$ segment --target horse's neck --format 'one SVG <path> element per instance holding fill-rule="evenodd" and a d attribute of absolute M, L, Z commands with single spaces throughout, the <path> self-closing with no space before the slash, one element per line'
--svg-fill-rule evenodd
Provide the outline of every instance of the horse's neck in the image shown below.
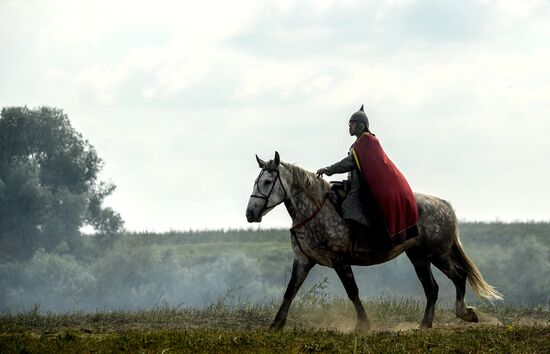
<path fill-rule="evenodd" d="M 287 210 L 293 221 L 294 225 L 301 222 L 309 217 L 315 210 L 320 202 L 312 199 L 302 187 L 302 190 L 296 193 L 289 199 L 285 202 L 285 206 Z"/>
<path fill-rule="evenodd" d="M 319 198 L 314 195 L 315 193 L 308 191 L 308 187 L 304 186 L 304 182 L 297 180 L 293 173 L 285 169 L 283 177 L 287 183 L 288 191 L 291 196 L 285 203 L 287 210 L 293 221 L 293 225 L 300 223 L 312 215 L 322 202 Z M 318 180 L 317 183 L 321 183 Z"/>

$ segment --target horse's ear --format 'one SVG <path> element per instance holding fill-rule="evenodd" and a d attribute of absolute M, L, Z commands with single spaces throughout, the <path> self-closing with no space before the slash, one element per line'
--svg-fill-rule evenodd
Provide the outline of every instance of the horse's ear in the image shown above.
<path fill-rule="evenodd" d="M 279 166 L 280 162 L 280 157 L 278 152 L 276 150 L 274 160 L 274 168 L 277 168 Z"/>
<path fill-rule="evenodd" d="M 267 168 L 266 167 L 266 162 L 261 159 L 256 155 L 255 156 L 260 168 L 263 169 Z"/>

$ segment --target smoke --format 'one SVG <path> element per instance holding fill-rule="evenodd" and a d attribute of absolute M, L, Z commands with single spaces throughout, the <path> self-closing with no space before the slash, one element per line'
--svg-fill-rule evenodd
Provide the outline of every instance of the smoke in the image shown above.
<path fill-rule="evenodd" d="M 51 254 L 39 249 L 29 262 L 5 264 L 0 265 L 0 273 L 2 278 L 1 311 L 25 311 L 36 305 L 43 311 L 64 312 L 78 310 L 92 311 L 118 309 L 132 310 L 149 308 L 166 303 L 172 306 L 202 307 L 215 302 L 222 296 L 230 291 L 237 292 L 238 300 L 260 303 L 280 295 L 280 287 L 263 278 L 256 260 L 240 253 L 201 261 L 189 260 L 182 262 L 169 251 L 160 257 L 140 252 L 128 254 L 124 257 L 119 254 L 108 255 L 91 266 L 78 262 L 74 256 Z"/>
<path fill-rule="evenodd" d="M 0 312 L 26 311 L 38 305 L 41 311 L 65 312 L 79 310 L 88 311 L 131 310 L 152 308 L 161 304 L 171 306 L 202 307 L 215 303 L 230 293 L 232 297 L 224 299 L 235 303 L 267 304 L 280 302 L 290 276 L 293 257 L 286 230 L 249 232 L 241 230 L 224 233 L 195 233 L 160 235 L 127 235 L 108 245 L 103 245 L 91 239 L 88 246 L 76 251 L 48 252 L 39 248 L 29 260 L 19 261 L 0 260 Z M 485 238 L 481 241 L 474 238 L 463 237 L 465 249 L 488 282 L 504 294 L 505 302 L 515 305 L 548 305 L 550 300 L 550 251 L 543 238 L 531 235 L 498 244 Z M 421 285 L 407 257 L 403 255 L 390 262 L 377 266 L 353 268 L 361 298 L 395 297 L 415 297 L 423 302 L 425 298 Z M 309 274 L 298 297 L 320 284 L 316 292 L 325 297 L 347 297 L 344 288 L 333 269 L 316 265 Z M 432 266 L 439 289 L 439 304 L 450 305 L 454 304 L 455 290 L 452 282 Z M 468 290 L 467 300 L 474 304 L 480 301 Z"/>

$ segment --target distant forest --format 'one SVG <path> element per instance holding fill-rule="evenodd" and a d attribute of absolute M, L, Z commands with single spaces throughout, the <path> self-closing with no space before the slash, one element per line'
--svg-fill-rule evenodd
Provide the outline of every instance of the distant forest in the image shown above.
<path fill-rule="evenodd" d="M 124 233 L 108 240 L 94 236 L 82 236 L 79 243 L 47 251 L 41 248 L 26 260 L 15 260 L 2 257 L 0 261 L 0 312 L 24 311 L 34 307 L 44 311 L 135 309 L 149 308 L 161 305 L 203 307 L 230 296 L 232 302 L 268 303 L 280 300 L 290 275 L 292 256 L 289 232 L 284 229 L 262 230 L 240 230 L 198 231 L 159 233 Z M 506 303 L 527 306 L 550 306 L 550 223 L 494 223 L 464 223 L 460 224 L 461 240 L 467 253 L 476 263 L 486 280 L 504 294 Z M 403 255 L 383 265 L 368 267 L 355 267 L 355 273 L 362 297 L 414 297 L 424 300 L 422 289 L 407 257 Z M 314 288 L 324 296 L 345 296 L 343 288 L 332 269 L 317 265 L 310 274 L 301 292 Z M 434 268 L 436 279 L 440 286 L 439 304 L 452 305 L 454 300 L 454 288 L 449 280 Z M 470 303 L 476 304 L 480 301 L 468 291 Z"/>

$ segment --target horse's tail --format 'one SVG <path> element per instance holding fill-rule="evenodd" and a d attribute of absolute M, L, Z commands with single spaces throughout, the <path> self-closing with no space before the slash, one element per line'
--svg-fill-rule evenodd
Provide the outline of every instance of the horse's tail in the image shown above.
<path fill-rule="evenodd" d="M 484 279 L 476 266 L 470 258 L 465 253 L 459 238 L 458 223 L 455 228 L 454 242 L 451 249 L 451 259 L 457 269 L 467 275 L 467 279 L 468 283 L 476 295 L 491 300 L 502 300 L 503 298 L 501 293 L 497 291 L 494 287 L 488 284 Z"/>

